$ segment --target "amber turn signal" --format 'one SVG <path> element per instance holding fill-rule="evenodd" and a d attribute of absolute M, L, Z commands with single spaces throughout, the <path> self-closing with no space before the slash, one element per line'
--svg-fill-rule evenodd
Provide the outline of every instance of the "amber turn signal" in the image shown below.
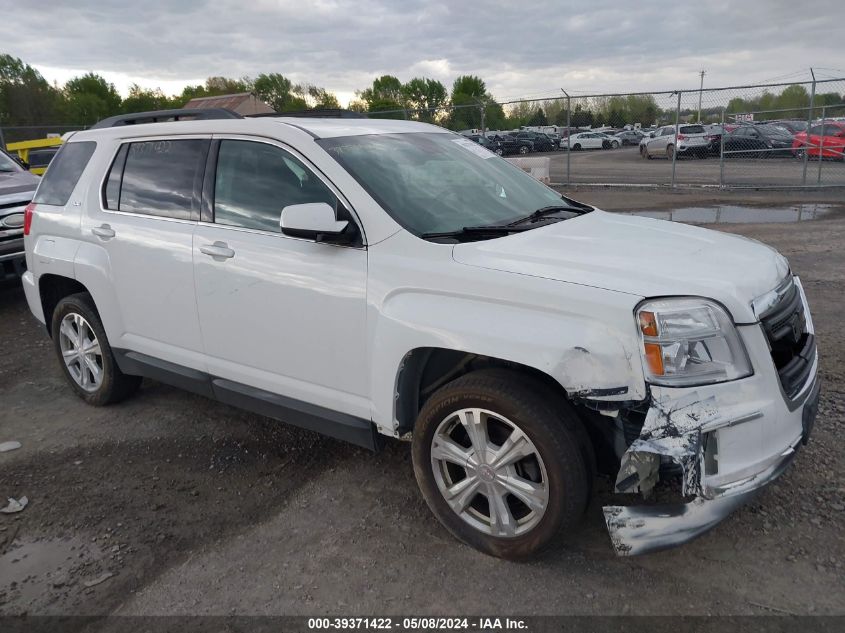
<path fill-rule="evenodd" d="M 659 376 L 664 375 L 664 367 L 661 346 L 656 343 L 650 343 L 646 342 L 644 345 L 646 362 L 652 375 Z"/>

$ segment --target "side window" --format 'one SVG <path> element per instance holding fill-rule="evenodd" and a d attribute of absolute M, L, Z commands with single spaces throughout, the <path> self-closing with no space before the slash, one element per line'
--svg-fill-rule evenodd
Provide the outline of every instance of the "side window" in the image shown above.
<path fill-rule="evenodd" d="M 199 196 L 195 194 L 200 190 L 209 141 L 201 139 L 186 139 L 182 140 L 159 140 L 127 143 L 120 149 L 107 178 L 104 194 L 104 203 L 107 209 L 181 219 L 191 219 L 192 213 L 199 211 Z"/>
<path fill-rule="evenodd" d="M 286 206 L 307 203 L 324 202 L 337 210 L 337 198 L 325 184 L 294 156 L 279 147 L 259 142 L 235 140 L 224 140 L 220 142 L 215 183 L 214 206 L 214 222 L 219 224 L 280 233 L 280 221 L 282 209 Z"/>
<path fill-rule="evenodd" d="M 96 147 L 96 143 L 92 141 L 83 141 L 79 142 L 69 142 L 62 146 L 52 161 L 49 168 L 42 179 L 33 200 L 35 203 L 59 206 L 64 206 L 68 201 L 81 175 L 88 163 Z"/>

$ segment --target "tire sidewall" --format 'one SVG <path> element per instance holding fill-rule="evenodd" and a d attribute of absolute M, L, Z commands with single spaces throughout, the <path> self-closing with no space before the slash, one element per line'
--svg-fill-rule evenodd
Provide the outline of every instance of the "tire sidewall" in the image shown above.
<path fill-rule="evenodd" d="M 102 324 L 98 315 L 89 302 L 81 295 L 72 295 L 61 300 L 53 313 L 51 331 L 53 335 L 54 347 L 62 370 L 66 379 L 77 395 L 90 404 L 101 405 L 108 402 L 115 387 L 116 372 L 117 368 L 111 349 Z M 96 391 L 90 392 L 83 389 L 72 377 L 64 361 L 61 348 L 59 330 L 62 320 L 70 313 L 77 313 L 85 319 L 94 332 L 100 346 L 103 365 L 103 380 L 100 386 Z"/>
<path fill-rule="evenodd" d="M 554 414 L 551 408 L 541 403 L 535 405 L 547 410 L 545 418 L 550 427 L 527 414 L 508 397 L 497 397 L 487 389 L 470 388 L 451 388 L 447 384 L 441 397 L 433 396 L 421 412 L 414 432 L 412 453 L 416 479 L 430 508 L 445 526 L 456 538 L 485 553 L 508 559 L 525 559 L 550 544 L 562 529 L 573 524 L 582 515 L 586 501 L 586 493 L 577 494 L 579 486 L 586 486 L 586 471 L 577 441 L 558 419 L 554 425 Z M 512 538 L 500 538 L 485 534 L 469 525 L 454 512 L 443 497 L 434 478 L 430 454 L 432 440 L 439 424 L 453 412 L 466 408 L 480 408 L 489 410 L 505 417 L 527 434 L 537 449 L 544 464 L 549 488 L 549 501 L 541 521 L 529 532 Z"/>

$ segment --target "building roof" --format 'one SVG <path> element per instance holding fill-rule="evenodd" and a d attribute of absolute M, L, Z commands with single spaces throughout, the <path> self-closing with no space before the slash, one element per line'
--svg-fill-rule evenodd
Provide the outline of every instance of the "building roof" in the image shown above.
<path fill-rule="evenodd" d="M 260 99 L 254 93 L 248 92 L 225 95 L 192 98 L 182 108 L 189 109 L 224 108 L 242 114 L 248 114 L 271 113 L 275 110 Z"/>

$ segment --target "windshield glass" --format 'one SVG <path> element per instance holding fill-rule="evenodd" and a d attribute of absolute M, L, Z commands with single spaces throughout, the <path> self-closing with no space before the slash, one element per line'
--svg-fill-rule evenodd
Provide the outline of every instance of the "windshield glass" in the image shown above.
<path fill-rule="evenodd" d="M 3 152 L 0 152 L 0 172 L 17 172 L 22 170 L 18 163 L 17 163 L 9 156 Z"/>
<path fill-rule="evenodd" d="M 460 230 L 464 227 L 496 225 L 515 221 L 539 209 L 553 205 L 568 206 L 562 196 L 511 164 L 470 140 L 448 133 L 435 132 L 353 136 L 318 140 L 319 144 L 359 182 L 399 224 L 417 235 Z"/>

